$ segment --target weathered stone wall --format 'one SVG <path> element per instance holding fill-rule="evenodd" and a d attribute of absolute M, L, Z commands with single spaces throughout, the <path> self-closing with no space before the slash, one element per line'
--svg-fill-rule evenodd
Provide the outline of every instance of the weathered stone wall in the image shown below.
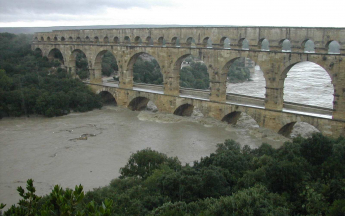
<path fill-rule="evenodd" d="M 345 122 L 330 119 L 290 113 L 286 113 L 279 111 L 267 110 L 267 109 L 233 105 L 222 102 L 218 102 L 189 98 L 184 98 L 177 96 L 160 94 L 147 92 L 143 92 L 127 89 L 111 87 L 107 87 L 100 85 L 90 85 L 95 93 L 99 93 L 103 91 L 107 91 L 113 95 L 119 106 L 128 107 L 131 101 L 138 97 L 144 97 L 154 102 L 160 112 L 173 114 L 177 108 L 184 104 L 189 104 L 197 108 L 207 117 L 212 117 L 221 121 L 227 114 L 234 112 L 244 112 L 252 117 L 257 122 L 260 127 L 268 128 L 278 133 L 284 126 L 294 122 L 305 122 L 312 125 L 325 135 L 335 137 L 345 134 Z"/>
<path fill-rule="evenodd" d="M 44 56 L 52 57 L 52 50 L 59 50 L 63 56 L 64 63 L 72 74 L 75 74 L 75 56 L 77 52 L 83 52 L 88 60 L 92 83 L 101 83 L 101 60 L 104 53 L 109 50 L 116 58 L 119 68 L 120 88 L 133 89 L 133 65 L 140 54 L 145 53 L 149 54 L 155 58 L 159 64 L 163 75 L 164 94 L 176 96 L 180 95 L 179 88 L 179 80 L 181 64 L 184 58 L 190 55 L 199 57 L 203 60 L 207 67 L 210 79 L 210 101 L 226 102 L 226 78 L 228 69 L 235 60 L 241 57 L 249 58 L 261 67 L 266 81 L 265 108 L 269 110 L 281 111 L 283 107 L 284 82 L 289 69 L 294 65 L 303 61 L 313 62 L 323 67 L 330 76 L 334 89 L 333 119 L 345 120 L 345 69 L 344 54 L 328 54 L 327 44 L 332 40 L 338 41 L 340 45 L 340 52 L 343 53 L 345 46 L 345 28 L 300 28 L 256 27 L 200 28 L 115 29 L 56 31 L 48 33 L 36 33 L 32 49 L 41 49 Z M 315 46 L 315 53 L 304 53 L 303 43 L 308 39 L 314 40 Z M 281 43 L 283 39 L 289 39 L 292 46 L 292 52 L 282 52 Z M 264 38 L 269 39 L 270 51 L 261 51 L 260 42 Z M 222 42 L 226 36 L 231 42 L 231 49 L 223 48 Z M 249 50 L 243 50 L 240 43 L 245 37 L 250 45 Z M 212 39 L 213 48 L 206 48 L 204 43 L 205 39 Z M 180 40 L 180 47 L 176 47 L 172 42 L 177 36 Z M 149 42 L 148 38 L 153 40 L 152 46 Z M 113 40 L 118 37 L 119 43 Z M 130 43 L 125 41 L 125 38 L 130 40 Z M 166 44 L 161 43 L 166 39 Z"/>

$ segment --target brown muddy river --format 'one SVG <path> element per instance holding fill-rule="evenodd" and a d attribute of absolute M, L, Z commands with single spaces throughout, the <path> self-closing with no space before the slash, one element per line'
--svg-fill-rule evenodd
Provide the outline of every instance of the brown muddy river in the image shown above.
<path fill-rule="evenodd" d="M 105 106 L 100 110 L 84 113 L 73 113 L 66 116 L 51 118 L 37 117 L 23 118 L 7 118 L 0 120 L 0 202 L 7 204 L 7 207 L 18 202 L 19 196 L 16 190 L 18 186 L 25 187 L 27 179 L 32 178 L 37 190 L 37 194 L 42 195 L 49 193 L 55 184 L 71 188 L 78 184 L 82 184 L 86 191 L 98 187 L 107 185 L 113 179 L 119 176 L 119 168 L 125 165 L 131 153 L 148 147 L 171 156 L 177 156 L 183 164 L 192 162 L 215 151 L 217 143 L 221 143 L 226 139 L 233 139 L 244 145 L 248 145 L 254 148 L 259 146 L 262 142 L 266 142 L 276 147 L 280 146 L 287 139 L 268 130 L 259 128 L 249 119 L 244 117 L 239 121 L 237 126 L 231 126 L 213 119 L 201 117 L 182 117 L 169 114 L 163 114 L 146 111 L 134 112 L 125 108 Z"/>

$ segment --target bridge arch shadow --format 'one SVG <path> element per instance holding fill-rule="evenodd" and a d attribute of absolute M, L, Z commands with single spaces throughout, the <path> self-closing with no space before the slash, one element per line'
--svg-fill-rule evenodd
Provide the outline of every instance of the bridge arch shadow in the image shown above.
<path fill-rule="evenodd" d="M 153 100 L 150 100 L 149 98 L 141 96 L 140 96 L 133 98 L 130 102 L 127 107 L 131 110 L 134 111 L 141 111 L 146 109 L 149 110 L 153 111 L 157 111 L 159 110 Z"/>
<path fill-rule="evenodd" d="M 289 138 L 293 138 L 299 135 L 300 133 L 303 137 L 303 134 L 307 135 L 307 136 L 311 134 L 316 132 L 320 132 L 320 130 L 316 127 L 313 125 L 306 122 L 294 121 L 286 124 L 283 127 L 282 126 L 278 132 L 278 134 L 280 134 L 284 136 Z"/>
<path fill-rule="evenodd" d="M 233 125 L 237 125 L 239 122 L 240 119 L 241 123 L 242 124 L 249 125 L 252 127 L 260 127 L 258 121 L 253 118 L 252 116 L 245 112 L 236 110 L 238 111 L 233 111 L 227 114 L 223 117 L 221 121 Z"/>
<path fill-rule="evenodd" d="M 48 54 L 48 58 L 50 62 L 51 61 L 57 60 L 62 64 L 64 64 L 64 59 L 65 59 L 62 53 L 59 49 L 55 48 L 54 48 L 50 50 Z"/>
<path fill-rule="evenodd" d="M 183 116 L 191 116 L 193 112 L 194 108 L 194 106 L 190 104 L 186 103 L 181 105 L 174 111 L 175 112 L 172 114 L 176 115 Z"/>
<path fill-rule="evenodd" d="M 117 102 L 115 98 L 110 92 L 106 91 L 103 91 L 99 92 L 99 94 L 101 98 L 102 104 L 104 105 L 108 105 L 117 106 Z"/>

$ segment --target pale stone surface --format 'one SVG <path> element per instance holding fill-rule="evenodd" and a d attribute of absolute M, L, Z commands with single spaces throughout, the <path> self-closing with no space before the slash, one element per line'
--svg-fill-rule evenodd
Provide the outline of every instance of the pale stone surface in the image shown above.
<path fill-rule="evenodd" d="M 72 74 L 75 75 L 75 54 L 80 51 L 85 54 L 89 62 L 90 77 L 91 83 L 102 84 L 101 69 L 101 63 L 102 57 L 106 51 L 110 51 L 116 58 L 119 68 L 119 88 L 111 90 L 120 106 L 128 106 L 131 100 L 140 95 L 138 92 L 133 92 L 133 66 L 137 58 L 144 53 L 148 54 L 155 58 L 159 64 L 163 75 L 164 95 L 148 94 L 147 97 L 154 102 L 160 111 L 171 113 L 179 106 L 187 102 L 185 99 L 179 99 L 179 76 L 182 60 L 191 55 L 199 57 L 207 66 L 210 79 L 210 87 L 209 102 L 199 101 L 195 99 L 189 99 L 188 102 L 199 109 L 206 116 L 222 119 L 226 114 L 236 110 L 245 112 L 253 117 L 261 127 L 270 128 L 278 132 L 284 125 L 301 120 L 313 125 L 325 134 L 334 136 L 345 134 L 345 67 L 344 54 L 328 54 L 328 44 L 334 40 L 340 42 L 340 53 L 344 53 L 345 47 L 345 28 L 262 27 L 233 27 L 215 28 L 191 27 L 187 28 L 118 29 L 88 30 L 75 30 L 57 31 L 35 34 L 35 39 L 32 45 L 32 49 L 41 49 L 43 55 L 50 59 L 54 58 L 54 50 L 62 53 L 64 63 Z M 323 67 L 331 77 L 334 90 L 333 120 L 301 115 L 282 113 L 284 81 L 290 68 L 297 63 L 307 61 L 313 62 Z M 227 72 L 233 61 L 240 57 L 250 58 L 260 66 L 266 81 L 265 110 L 230 105 L 226 104 L 226 82 Z M 304 45 L 307 39 L 314 41 L 315 53 L 304 53 Z M 282 42 L 286 39 L 290 40 L 292 48 L 291 52 L 282 51 Z M 261 41 L 268 39 L 270 47 L 268 51 L 261 51 Z M 230 39 L 231 49 L 225 48 L 221 42 L 226 38 Z M 240 45 L 244 38 L 249 42 L 249 49 L 244 50 Z M 213 41 L 212 48 L 208 48 L 204 43 L 206 37 Z M 140 37 L 144 42 L 140 45 L 136 43 L 134 39 Z M 177 37 L 181 41 L 178 48 L 174 42 Z M 196 44 L 190 44 L 188 38 L 193 37 Z M 146 43 L 147 38 L 152 39 L 154 44 Z M 162 37 L 166 40 L 166 45 L 162 45 Z M 61 41 L 61 37 L 73 39 Z M 128 39 L 133 43 L 128 43 L 124 38 Z"/>

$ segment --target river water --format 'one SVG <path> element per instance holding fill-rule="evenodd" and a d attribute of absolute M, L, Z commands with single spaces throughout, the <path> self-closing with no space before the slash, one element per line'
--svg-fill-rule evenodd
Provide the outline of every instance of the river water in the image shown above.
<path fill-rule="evenodd" d="M 333 97 L 334 89 L 331 83 L 331 79 L 327 72 L 320 66 L 314 63 L 308 62 L 301 62 L 292 67 L 288 73 L 284 85 L 284 100 L 290 102 L 329 108 L 333 108 Z M 242 83 L 229 83 L 227 87 L 227 92 L 230 93 L 242 94 L 252 96 L 264 98 L 265 90 L 265 80 L 262 71 L 259 69 L 254 72 L 250 78 L 254 81 L 249 81 Z"/>
<path fill-rule="evenodd" d="M 26 179 L 33 178 L 38 194 L 43 195 L 49 193 L 55 184 L 71 188 L 78 184 L 82 184 L 86 190 L 107 185 L 113 179 L 119 176 L 119 168 L 125 165 L 131 153 L 148 147 L 171 156 L 177 156 L 183 164 L 192 162 L 212 153 L 216 150 L 216 144 L 222 142 L 226 139 L 234 139 L 242 145 L 248 145 L 255 148 L 266 142 L 276 148 L 282 145 L 288 139 L 269 130 L 258 127 L 254 120 L 244 114 L 235 127 L 210 118 L 206 118 L 196 111 L 192 117 L 183 117 L 146 111 L 131 111 L 125 108 L 106 106 L 101 109 L 85 113 L 73 113 L 65 116 L 52 118 L 36 117 L 7 118 L 0 120 L 0 203 L 6 203 L 8 207 L 20 200 L 16 188 L 20 186 L 25 187 Z M 324 70 L 312 64 L 301 63 L 292 68 L 285 83 L 285 99 L 289 101 L 327 107 L 331 107 L 333 89 Z M 252 77 L 253 81 L 237 84 L 228 84 L 228 92 L 264 97 L 264 79 L 261 71 L 257 70 Z M 303 89 L 307 91 L 307 97 L 300 94 Z M 315 99 L 309 100 L 309 96 Z"/>
<path fill-rule="evenodd" d="M 146 111 L 131 111 L 125 108 L 106 106 L 101 109 L 85 113 L 73 113 L 65 116 L 52 118 L 37 117 L 23 118 L 4 118 L 0 122 L 0 202 L 13 204 L 19 200 L 16 190 L 18 186 L 24 187 L 27 179 L 33 178 L 39 195 L 48 194 L 56 183 L 64 187 L 74 188 L 76 184 L 82 184 L 86 190 L 106 185 L 113 179 L 119 176 L 119 168 L 125 165 L 131 153 L 148 147 L 171 156 L 177 156 L 183 164 L 193 162 L 216 151 L 216 143 L 222 143 L 226 139 L 235 139 L 243 145 L 247 144 L 253 148 L 258 147 L 263 142 L 269 143 L 275 147 L 279 146 L 288 139 L 267 130 L 259 128 L 249 119 L 243 118 L 237 126 L 231 126 L 210 118 L 198 117 L 182 117 L 170 114 L 163 114 Z"/>

